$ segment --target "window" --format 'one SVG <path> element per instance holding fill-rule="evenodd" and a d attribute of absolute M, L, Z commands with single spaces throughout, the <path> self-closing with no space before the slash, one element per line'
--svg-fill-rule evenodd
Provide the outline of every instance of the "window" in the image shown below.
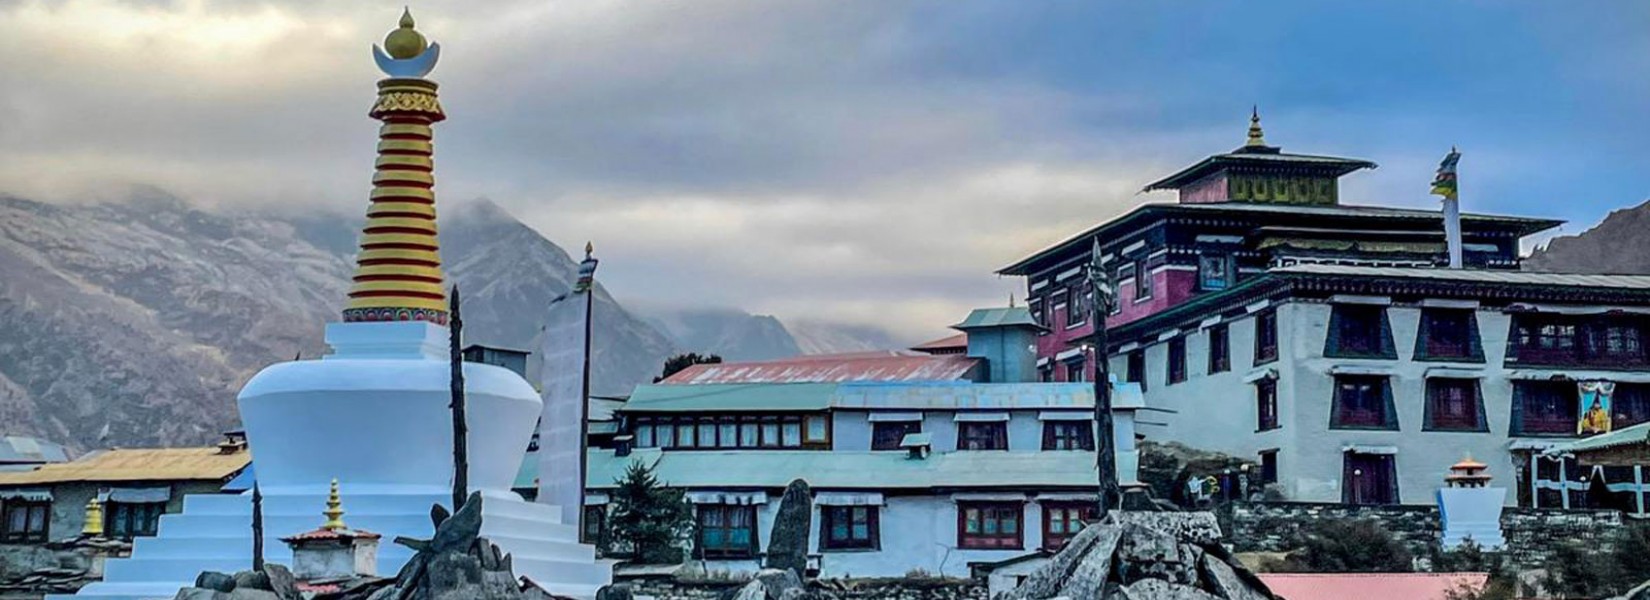
<path fill-rule="evenodd" d="M 831 428 L 828 414 L 793 415 L 731 415 L 716 417 L 637 416 L 631 418 L 630 425 L 638 448 L 656 447 L 674 449 L 759 448 L 814 449 L 825 449 L 830 446 Z"/>
<path fill-rule="evenodd" d="M 1517 362 L 1541 364 L 1571 364 L 1580 361 L 1576 339 L 1577 329 L 1574 323 L 1568 319 L 1547 315 L 1516 315 L 1513 321 L 1512 352 Z"/>
<path fill-rule="evenodd" d="M 0 514 L 0 542 L 9 543 L 42 543 L 48 540 L 51 502 L 48 500 L 38 501 L 18 499 L 14 497 L 0 500 L 0 507 L 4 507 Z"/>
<path fill-rule="evenodd" d="M 142 536 L 152 536 L 156 534 L 159 518 L 165 511 L 165 502 L 143 503 L 109 502 L 106 506 L 105 529 L 111 537 L 126 539 Z"/>
<path fill-rule="evenodd" d="M 1007 428 L 1005 422 L 959 422 L 958 427 L 958 450 L 1007 450 Z"/>
<path fill-rule="evenodd" d="M 1417 360 L 1433 360 L 1444 359 L 1477 362 L 1483 362 L 1483 355 L 1477 329 L 1475 312 L 1470 309 L 1423 309 L 1415 354 Z"/>
<path fill-rule="evenodd" d="M 1231 281 L 1229 263 L 1229 257 L 1225 255 L 1204 255 L 1199 257 L 1198 270 L 1200 287 L 1204 290 L 1222 290 L 1228 288 Z"/>
<path fill-rule="evenodd" d="M 1487 431 L 1484 421 L 1477 379 L 1428 378 L 1426 382 L 1426 412 L 1424 429 L 1443 431 Z"/>
<path fill-rule="evenodd" d="M 739 428 L 737 420 L 732 417 L 724 417 L 717 423 L 718 435 L 718 447 L 725 448 L 734 448 L 739 446 L 738 439 Z"/>
<path fill-rule="evenodd" d="M 1353 375 L 1336 375 L 1335 380 L 1334 408 L 1331 417 L 1330 428 L 1359 428 L 1398 429 L 1392 405 L 1387 376 Z"/>
<path fill-rule="evenodd" d="M 757 447 L 760 439 L 759 429 L 759 424 L 753 420 L 747 419 L 741 419 L 739 426 L 739 434 L 738 447 L 743 448 L 752 448 Z"/>
<path fill-rule="evenodd" d="M 1144 392 L 1146 388 L 1145 370 L 1146 372 L 1145 357 L 1144 350 L 1138 349 L 1128 353 L 1126 360 L 1126 366 L 1125 381 L 1131 383 L 1138 383 Z"/>
<path fill-rule="evenodd" d="M 712 418 L 700 418 L 697 422 L 697 446 L 701 448 L 716 448 L 718 428 Z"/>
<path fill-rule="evenodd" d="M 1276 360 L 1278 347 L 1277 326 L 1277 319 L 1275 310 L 1266 310 L 1255 314 L 1255 345 L 1254 364 L 1258 365 Z"/>
<path fill-rule="evenodd" d="M 899 422 L 872 422 L 872 450 L 899 450 L 901 441 L 908 435 L 921 432 L 921 421 L 903 421 Z"/>
<path fill-rule="evenodd" d="M 583 508 L 583 524 L 580 539 L 580 543 L 602 546 L 606 532 L 606 505 L 588 505 Z"/>
<path fill-rule="evenodd" d="M 1278 483 L 1278 450 L 1273 450 L 1267 450 L 1259 452 L 1260 462 L 1260 476 L 1262 485 Z"/>
<path fill-rule="evenodd" d="M 1520 436 L 1572 436 L 1576 433 L 1578 422 L 1578 386 L 1572 381 L 1513 381 L 1513 409 L 1511 435 Z"/>
<path fill-rule="evenodd" d="M 868 550 L 880 548 L 879 519 L 878 506 L 822 506 L 821 511 L 821 542 L 820 546 L 822 550 Z"/>
<path fill-rule="evenodd" d="M 1096 508 L 1095 503 L 1059 502 L 1046 502 L 1042 504 L 1043 510 L 1043 548 L 1052 551 L 1057 551 L 1064 547 L 1069 540 L 1082 530 L 1091 519 L 1095 518 Z"/>
<path fill-rule="evenodd" d="M 1265 431 L 1279 428 L 1276 380 L 1268 377 L 1255 381 L 1257 417 L 1256 431 Z"/>
<path fill-rule="evenodd" d="M 1044 310 L 1044 302 L 1031 302 L 1029 305 L 1029 310 L 1034 321 L 1046 330 L 1049 326 L 1048 311 Z"/>
<path fill-rule="evenodd" d="M 1617 382 L 1612 400 L 1612 422 L 1614 428 L 1618 429 L 1650 421 L 1650 385 L 1625 383 Z"/>
<path fill-rule="evenodd" d="M 1228 333 L 1228 326 L 1224 324 L 1219 324 L 1208 328 L 1209 345 L 1208 366 L 1208 374 L 1230 371 L 1230 361 L 1230 349 Z"/>
<path fill-rule="evenodd" d="M 1391 335 L 1388 328 L 1385 307 L 1362 305 L 1334 305 L 1332 309 L 1329 332 L 1324 355 L 1334 357 L 1369 358 L 1397 358 L 1392 351 Z"/>
<path fill-rule="evenodd" d="M 812 445 L 829 444 L 829 439 L 828 432 L 830 427 L 828 415 L 818 414 L 813 415 L 807 415 L 805 418 L 805 444 Z"/>
<path fill-rule="evenodd" d="M 1085 361 L 1081 357 L 1064 363 L 1065 377 L 1065 382 L 1082 382 L 1086 380 L 1086 376 Z"/>
<path fill-rule="evenodd" d="M 1022 515 L 1023 504 L 1011 502 L 958 502 L 958 547 L 966 549 L 1023 549 Z"/>
<path fill-rule="evenodd" d="M 1038 381 L 1045 383 L 1054 382 L 1054 368 L 1052 364 L 1045 364 L 1038 367 Z"/>
<path fill-rule="evenodd" d="M 1136 301 L 1150 299 L 1154 294 L 1152 277 L 1145 259 L 1135 262 L 1135 272 L 1136 290 L 1135 297 Z"/>
<path fill-rule="evenodd" d="M 1067 293 L 1066 326 L 1071 327 L 1077 326 L 1086 322 L 1088 310 L 1085 304 L 1085 294 L 1081 285 L 1074 285 L 1069 288 Z"/>
<path fill-rule="evenodd" d="M 1093 431 L 1093 425 L 1092 421 L 1045 421 L 1044 425 L 1042 449 L 1046 451 L 1055 450 L 1087 450 L 1091 451 L 1095 449 L 1095 441 Z"/>
<path fill-rule="evenodd" d="M 1398 493 L 1394 456 L 1382 454 L 1368 454 L 1346 451 L 1343 469 L 1343 502 L 1347 504 L 1363 505 L 1378 504 L 1396 504 L 1399 498 Z"/>
<path fill-rule="evenodd" d="M 756 506 L 718 505 L 702 504 L 697 506 L 698 548 L 701 558 L 745 558 L 755 555 L 757 549 Z"/>
<path fill-rule="evenodd" d="M 1167 383 L 1172 384 L 1186 381 L 1187 376 L 1186 359 L 1186 339 L 1183 335 L 1172 339 L 1168 342 L 1167 353 L 1168 357 L 1167 374 Z"/>
<path fill-rule="evenodd" d="M 1638 324 L 1623 318 L 1608 317 L 1589 324 L 1584 330 L 1586 334 L 1586 353 L 1591 362 L 1618 365 L 1637 365 L 1645 363 L 1645 354 L 1641 336 L 1641 330 Z"/>

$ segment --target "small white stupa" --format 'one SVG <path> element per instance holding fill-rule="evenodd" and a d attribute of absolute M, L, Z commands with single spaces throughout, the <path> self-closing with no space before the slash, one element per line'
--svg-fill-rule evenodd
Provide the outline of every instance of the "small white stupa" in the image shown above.
<path fill-rule="evenodd" d="M 1505 543 L 1500 520 L 1507 489 L 1488 487 L 1492 477 L 1486 473 L 1487 465 L 1474 460 L 1469 456 L 1450 467 L 1451 474 L 1445 477 L 1446 487 L 1437 490 L 1441 524 L 1441 546 L 1446 549 L 1456 548 L 1469 539 L 1483 550 L 1500 549 Z"/>
<path fill-rule="evenodd" d="M 417 32 L 408 13 L 374 56 L 386 75 L 370 115 L 382 122 L 371 200 L 344 322 L 327 324 L 326 341 L 333 351 L 322 359 L 280 363 L 264 369 L 245 385 L 238 398 L 263 498 L 264 544 L 268 561 L 291 564 L 291 552 L 279 539 L 313 529 L 315 508 L 327 502 L 331 481 L 339 480 L 352 505 L 352 525 L 384 536 L 431 537 L 431 505 L 451 505 L 454 472 L 447 299 L 437 244 L 431 125 L 444 119 L 434 82 L 423 78 L 434 68 L 440 49 Z M 543 404 L 530 384 L 509 369 L 465 362 L 462 369 L 467 407 L 468 487 L 484 496 L 482 535 L 513 556 L 514 572 L 557 594 L 586 599 L 611 580 L 611 562 L 597 560 L 592 546 L 579 544 L 576 524 L 564 523 L 560 507 L 526 502 L 510 490 Z M 138 538 L 131 558 L 107 561 L 105 580 L 83 588 L 77 596 L 126 600 L 169 599 L 204 570 L 234 572 L 251 568 L 251 496 L 244 494 L 187 496 L 182 514 L 163 515 L 157 537 Z M 414 552 L 388 543 L 377 549 L 379 575 L 394 575 Z"/>

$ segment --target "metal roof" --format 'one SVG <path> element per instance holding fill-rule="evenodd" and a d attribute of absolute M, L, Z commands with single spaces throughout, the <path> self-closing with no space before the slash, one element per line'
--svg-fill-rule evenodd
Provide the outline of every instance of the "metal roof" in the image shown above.
<path fill-rule="evenodd" d="M 1378 167 L 1376 163 L 1365 160 L 1329 156 L 1246 151 L 1242 149 L 1234 152 L 1209 156 L 1203 160 L 1146 186 L 1143 191 L 1180 188 L 1186 184 L 1195 182 L 1212 173 L 1226 167 L 1274 166 L 1315 168 L 1337 177 L 1361 169 L 1372 169 Z"/>
<path fill-rule="evenodd" d="M 1447 600 L 1453 592 L 1459 592 L 1463 586 L 1481 590 L 1487 583 L 1488 573 L 1363 573 L 1341 574 L 1261 573 L 1257 577 L 1277 596 L 1291 600 Z"/>
<path fill-rule="evenodd" d="M 1631 445 L 1650 445 L 1650 423 L 1642 423 L 1603 434 L 1597 435 L 1571 442 L 1559 444 L 1547 450 L 1547 454 L 1573 454 L 1590 452 Z"/>
<path fill-rule="evenodd" d="M 926 353 L 941 350 L 950 350 L 967 348 L 967 333 L 957 333 L 957 334 L 923 343 L 912 347 L 911 350 Z"/>
<path fill-rule="evenodd" d="M 29 485 L 74 482 L 170 480 L 221 480 L 233 476 L 249 464 L 252 455 L 244 447 L 227 453 L 217 447 L 116 449 L 95 452 L 70 462 L 47 464 L 31 471 L 13 472 L 0 472 L 0 485 Z"/>
<path fill-rule="evenodd" d="M 1033 318 L 1028 307 L 1005 307 L 1001 308 L 973 309 L 963 322 L 953 325 L 953 329 L 964 331 L 971 329 L 994 327 L 1021 326 L 1036 329 L 1042 329 L 1041 325 Z"/>
<path fill-rule="evenodd" d="M 1021 452 L 985 451 L 938 452 L 925 459 L 912 459 L 903 451 L 871 452 L 818 451 L 797 450 L 664 452 L 650 449 L 634 451 L 630 457 L 619 457 L 610 451 L 592 451 L 588 459 L 588 486 L 595 489 L 612 488 L 632 460 L 654 465 L 656 477 L 666 486 L 692 488 L 784 488 L 792 479 L 803 478 L 815 489 L 894 489 L 1088 487 L 1096 479 L 1094 453 L 1077 451 Z"/>
<path fill-rule="evenodd" d="M 51 442 L 31 437 L 19 436 L 0 436 L 0 464 L 13 464 L 18 463 L 33 464 L 69 461 L 69 457 L 67 449 L 61 445 Z"/>
<path fill-rule="evenodd" d="M 805 383 L 825 383 L 859 381 L 932 381 L 968 379 L 979 364 L 978 359 L 960 355 L 935 355 L 910 351 L 878 351 L 857 353 L 803 356 L 786 359 L 694 365 L 675 374 L 660 383 L 668 384 Z"/>
<path fill-rule="evenodd" d="M 639 385 L 624 412 L 817 411 L 830 409 L 891 410 L 1030 410 L 1072 408 L 1093 409 L 1093 385 L 1086 383 L 1009 383 L 999 384 L 964 382 L 853 382 L 838 384 L 765 384 Z M 1113 405 L 1118 408 L 1145 408 L 1144 398 L 1137 383 L 1113 383 Z"/>
<path fill-rule="evenodd" d="M 1507 270 L 1381 267 L 1316 264 L 1305 264 L 1271 269 L 1275 273 L 1293 273 L 1327 275 L 1348 275 L 1374 277 L 1437 280 L 1482 283 L 1539 285 L 1631 289 L 1650 289 L 1650 276 L 1642 275 L 1574 274 Z"/>

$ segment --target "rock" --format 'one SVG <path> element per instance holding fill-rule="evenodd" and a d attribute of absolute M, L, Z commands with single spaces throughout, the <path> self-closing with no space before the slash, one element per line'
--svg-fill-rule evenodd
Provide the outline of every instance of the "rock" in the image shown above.
<path fill-rule="evenodd" d="M 232 576 L 220 572 L 210 571 L 206 571 L 197 576 L 194 587 L 199 588 L 224 592 L 232 591 L 235 587 L 236 583 Z"/>
<path fill-rule="evenodd" d="M 1114 570 L 1114 557 L 1121 538 L 1122 529 L 1113 525 L 1095 525 L 1084 530 L 1092 529 L 1096 531 L 1095 541 L 1075 565 L 1059 587 L 1060 595 L 1076 598 L 1100 598 Z"/>
<path fill-rule="evenodd" d="M 794 572 L 799 576 L 806 573 L 809 536 L 811 529 L 812 499 L 811 487 L 804 481 L 798 478 L 788 485 L 783 495 L 773 523 L 764 567 L 768 569 L 786 569 Z"/>
<path fill-rule="evenodd" d="M 1223 600 L 1219 597 L 1215 596 L 1191 586 L 1171 583 L 1155 579 L 1145 579 L 1123 587 L 1124 597 L 1130 600 Z"/>
<path fill-rule="evenodd" d="M 762 569 L 755 576 L 753 581 L 761 583 L 770 598 L 779 598 L 786 590 L 803 588 L 800 575 L 796 572 L 788 569 Z"/>
<path fill-rule="evenodd" d="M 233 575 L 234 585 L 235 589 L 251 589 L 268 591 L 272 589 L 270 585 L 270 581 L 267 575 L 263 572 L 251 571 L 241 571 Z"/>
<path fill-rule="evenodd" d="M 1073 570 L 1088 554 L 1102 533 L 1111 529 L 1096 526 L 1085 528 L 1068 541 L 1064 549 L 1051 558 L 1049 564 L 1029 575 L 1025 581 L 1008 595 L 1008 600 L 1040 599 L 1052 597 L 1058 592 Z M 1112 549 L 1104 550 L 1107 556 L 1111 555 Z"/>
<path fill-rule="evenodd" d="M 1205 553 L 1200 559 L 1199 564 L 1205 586 L 1215 595 L 1226 600 L 1267 600 L 1266 596 L 1252 591 L 1249 584 L 1241 578 L 1230 564 L 1211 553 Z"/>
<path fill-rule="evenodd" d="M 610 584 L 599 589 L 596 594 L 594 600 L 633 600 L 633 593 L 631 587 L 627 584 Z"/>
<path fill-rule="evenodd" d="M 211 589 L 196 587 L 181 588 L 178 593 L 173 597 L 173 600 L 230 600 L 229 593 Z"/>
<path fill-rule="evenodd" d="M 1105 520 L 1083 529 L 1062 551 L 1027 577 L 1019 587 L 1005 595 L 1005 600 L 1049 600 L 1060 597 L 1076 600 L 1276 600 L 1262 582 L 1237 563 L 1219 543 L 1219 527 L 1211 527 L 1213 515 L 1175 512 L 1114 512 Z"/>
<path fill-rule="evenodd" d="M 238 588 L 226 595 L 229 600 L 282 600 L 271 591 L 251 588 Z"/>
<path fill-rule="evenodd" d="M 442 522 L 436 529 L 435 535 L 430 542 L 432 551 L 438 553 L 467 548 L 479 534 L 482 520 L 482 500 L 480 492 L 472 492 L 462 507 L 450 517 Z"/>
<path fill-rule="evenodd" d="M 268 581 L 270 590 L 283 600 L 301 600 L 302 597 L 296 586 L 295 578 L 289 569 L 283 565 L 265 562 L 264 573 Z"/>

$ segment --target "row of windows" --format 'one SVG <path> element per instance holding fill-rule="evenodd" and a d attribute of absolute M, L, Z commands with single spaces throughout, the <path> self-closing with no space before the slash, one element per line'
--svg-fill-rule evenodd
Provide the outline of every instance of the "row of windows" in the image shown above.
<path fill-rule="evenodd" d="M 1043 422 L 1042 449 L 1046 451 L 1061 450 L 1094 450 L 1094 441 L 1092 421 L 1047 421 Z M 1006 422 L 959 422 L 956 450 L 1008 450 L 1008 430 Z M 874 422 L 872 430 L 872 450 L 897 450 L 905 436 L 922 432 L 921 423 L 917 421 L 902 422 Z"/>
<path fill-rule="evenodd" d="M 1575 436 L 1583 426 L 1578 384 L 1568 381 L 1514 381 L 1509 436 Z M 1399 426 L 1389 377 L 1382 375 L 1335 375 L 1329 428 L 1398 430 Z M 1425 381 L 1423 431 L 1489 432 L 1478 379 L 1431 377 Z M 1650 421 L 1650 384 L 1616 383 L 1607 406 L 1598 400 L 1592 420 L 1608 419 L 1610 428 L 1619 428 Z M 1262 431 L 1279 428 L 1276 383 L 1271 378 L 1256 382 L 1256 429 Z"/>
<path fill-rule="evenodd" d="M 792 415 L 666 416 L 639 416 L 632 419 L 631 430 L 638 448 L 694 449 L 760 448 L 771 449 L 829 449 L 831 428 L 829 416 L 825 414 Z"/>
<path fill-rule="evenodd" d="M 43 543 L 49 540 L 52 502 L 48 500 L 26 500 L 13 498 L 0 500 L 0 543 Z M 108 502 L 104 506 L 105 521 L 104 526 L 105 534 L 110 537 L 129 540 L 135 537 L 156 535 L 159 517 L 165 512 L 166 503 L 146 503 Z"/>
<path fill-rule="evenodd" d="M 1260 365 L 1275 361 L 1277 357 L 1277 322 L 1275 310 L 1265 310 L 1255 314 L 1256 332 L 1254 340 L 1254 365 Z M 1232 367 L 1228 324 L 1222 323 L 1207 328 L 1209 340 L 1206 368 L 1208 374 L 1230 371 Z M 1188 378 L 1186 336 L 1179 336 L 1169 340 L 1167 344 L 1167 370 L 1166 383 L 1171 384 L 1183 382 Z M 1125 357 L 1125 381 L 1139 384 L 1143 390 L 1147 389 L 1145 348 L 1130 351 Z"/>
<path fill-rule="evenodd" d="M 1032 317 L 1041 325 L 1051 328 L 1052 311 L 1042 309 L 1040 305 L 1052 306 L 1058 303 L 1056 299 L 1062 292 L 1066 298 L 1065 327 L 1074 327 L 1087 322 L 1093 309 L 1092 298 L 1086 279 L 1080 279 L 1063 290 L 1055 292 L 1042 302 L 1032 304 Z M 1227 289 L 1236 281 L 1237 275 L 1234 262 L 1230 254 L 1209 253 L 1198 256 L 1197 264 L 1197 287 L 1204 291 L 1215 291 Z M 1150 275 L 1150 269 L 1145 258 L 1122 264 L 1114 271 L 1112 282 L 1118 282 L 1130 278 L 1135 279 L 1134 295 L 1130 302 L 1140 302 L 1151 299 L 1155 292 L 1155 283 Z M 1121 298 L 1111 306 L 1110 314 L 1120 314 L 1123 302 Z"/>
<path fill-rule="evenodd" d="M 697 505 L 695 555 L 701 558 L 714 559 L 750 558 L 759 554 L 758 507 L 734 505 Z M 957 502 L 957 548 L 1017 550 L 1024 548 L 1024 504 L 1019 502 Z M 824 551 L 880 550 L 880 506 L 823 506 L 820 510 L 821 519 L 819 532 L 820 548 Z M 1093 503 L 1067 502 L 1044 502 L 1041 528 L 1044 549 L 1059 550 L 1095 516 Z"/>

